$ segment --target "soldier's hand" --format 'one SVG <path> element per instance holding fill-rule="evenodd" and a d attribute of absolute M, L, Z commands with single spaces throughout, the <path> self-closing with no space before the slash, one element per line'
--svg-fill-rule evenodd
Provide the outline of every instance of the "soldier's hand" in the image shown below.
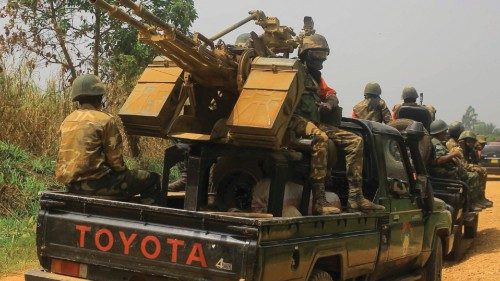
<path fill-rule="evenodd" d="M 324 112 L 328 112 L 332 111 L 333 107 L 333 105 L 329 103 L 325 102 L 319 102 L 318 105 L 319 109 Z"/>

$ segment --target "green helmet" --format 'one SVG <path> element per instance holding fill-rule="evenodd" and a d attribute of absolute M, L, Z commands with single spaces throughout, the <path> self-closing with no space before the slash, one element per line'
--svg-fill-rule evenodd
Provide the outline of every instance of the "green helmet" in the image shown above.
<path fill-rule="evenodd" d="M 479 143 L 481 144 L 485 144 L 487 143 L 486 138 L 484 135 L 477 135 L 477 138 L 476 138 Z"/>
<path fill-rule="evenodd" d="M 251 40 L 252 42 L 251 34 L 249 33 L 245 33 L 241 34 L 237 37 L 234 45 L 236 48 L 240 48 L 242 49 L 251 47 Z"/>
<path fill-rule="evenodd" d="M 401 98 L 404 100 L 407 99 L 412 98 L 416 99 L 418 98 L 418 94 L 415 88 L 413 87 L 405 87 L 403 90 Z"/>
<path fill-rule="evenodd" d="M 381 95 L 381 88 L 379 84 L 375 82 L 369 82 L 365 87 L 364 94 L 371 94 L 379 96 Z"/>
<path fill-rule="evenodd" d="M 464 131 L 460 134 L 459 139 L 460 140 L 464 140 L 468 138 L 475 140 L 476 140 L 476 134 L 474 132 L 467 130 L 465 131 Z"/>
<path fill-rule="evenodd" d="M 457 139 L 464 130 L 465 129 L 462 123 L 463 122 L 455 121 L 449 125 L 449 133 L 450 137 Z"/>
<path fill-rule="evenodd" d="M 105 91 L 105 86 L 101 82 L 99 78 L 95 75 L 90 74 L 86 74 L 78 77 L 74 80 L 72 85 L 71 96 L 73 101 L 77 101 L 81 98 L 87 96 L 102 96 Z"/>
<path fill-rule="evenodd" d="M 438 120 L 433 121 L 430 126 L 430 133 L 431 135 L 435 135 L 445 131 L 448 129 L 448 125 L 442 120 L 438 119 Z"/>
<path fill-rule="evenodd" d="M 316 49 L 326 51 L 328 55 L 330 51 L 327 41 L 325 37 L 319 34 L 311 34 L 313 35 L 305 36 L 303 39 L 299 48 L 298 53 L 299 56 L 302 56 L 307 50 Z"/>

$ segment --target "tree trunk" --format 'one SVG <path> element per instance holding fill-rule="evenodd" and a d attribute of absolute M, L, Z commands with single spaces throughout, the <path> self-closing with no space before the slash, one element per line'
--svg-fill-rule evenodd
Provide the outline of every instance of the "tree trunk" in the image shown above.
<path fill-rule="evenodd" d="M 101 37 L 101 13 L 99 8 L 95 6 L 95 18 L 94 33 L 94 37 L 93 58 L 93 69 L 94 75 L 98 76 L 99 72 L 99 53 Z"/>

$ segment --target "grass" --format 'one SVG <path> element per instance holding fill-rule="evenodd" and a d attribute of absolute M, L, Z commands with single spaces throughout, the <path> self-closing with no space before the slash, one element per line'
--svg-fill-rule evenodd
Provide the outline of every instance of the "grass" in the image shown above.
<path fill-rule="evenodd" d="M 33 216 L 26 218 L 15 218 L 11 217 L 7 218 L 0 218 L 0 276 L 4 276 L 15 273 L 38 266 L 38 262 L 36 253 L 35 230 L 36 218 Z"/>

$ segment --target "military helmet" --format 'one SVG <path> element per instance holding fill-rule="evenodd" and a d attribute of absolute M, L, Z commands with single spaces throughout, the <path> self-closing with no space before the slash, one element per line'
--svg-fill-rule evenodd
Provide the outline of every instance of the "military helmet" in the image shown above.
<path fill-rule="evenodd" d="M 375 82 L 368 82 L 365 87 L 364 94 L 371 94 L 379 96 L 381 95 L 381 88 L 379 84 Z"/>
<path fill-rule="evenodd" d="M 477 135 L 477 138 L 476 138 L 478 142 L 478 143 L 482 144 L 486 144 L 487 143 L 486 138 L 484 135 Z"/>
<path fill-rule="evenodd" d="M 300 56 L 304 54 L 307 50 L 315 49 L 322 50 L 327 52 L 327 56 L 329 54 L 330 50 L 328 43 L 325 37 L 321 35 L 316 33 L 311 35 L 306 36 L 303 38 L 298 51 L 298 55 Z"/>
<path fill-rule="evenodd" d="M 418 98 L 418 94 L 415 88 L 413 87 L 405 87 L 403 90 L 401 98 L 403 99 L 401 100 L 409 99 L 411 98 L 416 99 Z"/>
<path fill-rule="evenodd" d="M 86 74 L 78 77 L 74 80 L 72 85 L 71 96 L 73 101 L 78 101 L 81 97 L 96 96 L 102 96 L 105 91 L 105 86 L 101 82 L 99 78 L 95 75 L 90 74 Z"/>
<path fill-rule="evenodd" d="M 464 130 L 465 129 L 462 123 L 463 122 L 455 121 L 449 125 L 449 133 L 450 137 L 457 139 Z"/>
<path fill-rule="evenodd" d="M 244 34 L 240 34 L 236 39 L 234 46 L 237 48 L 247 48 L 251 47 L 251 40 L 252 42 L 251 34 L 249 33 L 242 33 Z"/>
<path fill-rule="evenodd" d="M 448 126 L 445 121 L 444 121 L 440 119 L 433 121 L 430 126 L 430 133 L 431 135 L 435 135 L 445 131 L 448 129 Z"/>
<path fill-rule="evenodd" d="M 464 131 L 460 134 L 459 139 L 460 140 L 464 140 L 468 138 L 475 140 L 476 140 L 476 134 L 474 132 L 467 130 L 465 131 Z"/>

